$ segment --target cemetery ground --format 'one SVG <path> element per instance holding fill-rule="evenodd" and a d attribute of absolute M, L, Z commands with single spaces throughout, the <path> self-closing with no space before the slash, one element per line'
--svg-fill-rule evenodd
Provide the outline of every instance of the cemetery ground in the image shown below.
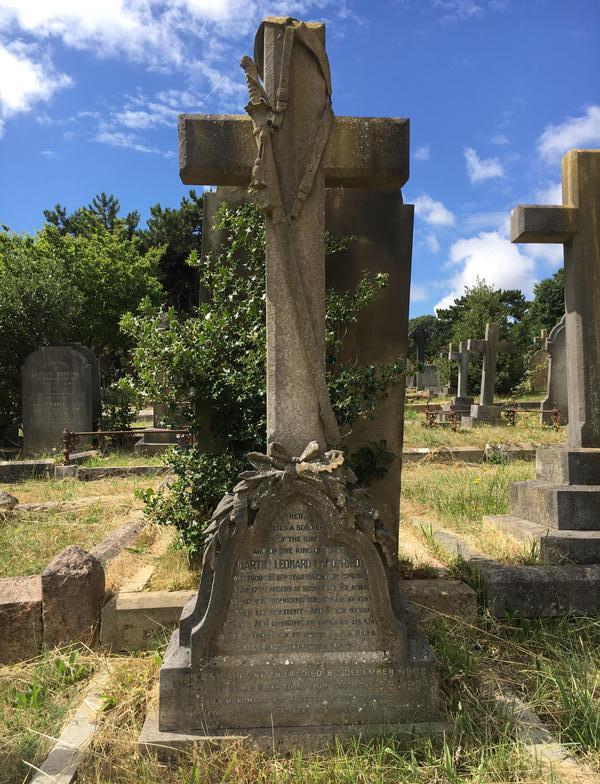
<path fill-rule="evenodd" d="M 98 729 L 79 769 L 78 780 L 84 784 L 155 782 L 159 776 L 162 782 L 360 782 L 450 784 L 500 782 L 531 784 L 578 781 L 571 771 L 557 767 L 552 773 L 530 753 L 518 726 L 499 697 L 517 696 L 536 712 L 545 727 L 581 762 L 600 774 L 600 619 L 580 617 L 528 620 L 513 617 L 498 621 L 481 609 L 476 617 L 453 618 L 437 612 L 426 623 L 426 632 L 441 662 L 443 711 L 449 728 L 444 735 L 382 738 L 367 743 L 345 742 L 325 755 L 270 756 L 233 742 L 221 748 L 201 748 L 181 755 L 173 766 L 137 755 L 136 744 L 148 707 L 156 703 L 158 671 L 169 633 L 159 630 L 146 650 L 122 654 L 82 646 L 48 650 L 32 660 L 0 668 L 0 784 L 15 784 L 34 772 L 83 698 L 95 675 L 106 672 L 108 680 L 102 689 Z M 534 477 L 533 462 L 440 465 L 428 460 L 404 467 L 401 539 L 401 555 L 428 578 L 441 568 L 452 576 L 470 580 L 466 566 L 435 546 L 429 528 L 435 524 L 456 532 L 501 562 L 535 563 L 538 555 L 483 525 L 481 516 L 506 512 L 509 482 Z M 141 508 L 134 490 L 159 484 L 160 478 L 132 477 L 87 482 L 34 480 L 3 487 L 24 503 L 57 503 L 62 506 L 10 515 L 0 529 L 0 574 L 35 573 L 68 543 L 90 547 Z M 175 590 L 196 588 L 198 579 L 171 531 L 150 525 L 108 572 L 108 590 L 116 591 L 143 566 L 155 566 L 142 590 Z M 491 441 L 486 427 L 453 435 L 447 428 L 430 431 L 417 424 L 421 447 L 424 435 L 437 434 L 447 443 L 451 435 Z M 508 434 L 523 429 L 523 443 L 541 442 L 519 423 L 516 428 L 501 428 L 504 443 Z M 556 437 L 553 430 L 540 428 L 540 435 Z M 417 542 L 417 556 L 408 545 Z"/>

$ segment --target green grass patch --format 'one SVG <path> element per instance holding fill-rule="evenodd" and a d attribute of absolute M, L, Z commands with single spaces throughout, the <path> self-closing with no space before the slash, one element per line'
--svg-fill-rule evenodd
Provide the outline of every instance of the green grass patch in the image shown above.
<path fill-rule="evenodd" d="M 541 446 L 567 443 L 566 427 L 561 427 L 557 432 L 551 426 L 542 426 L 539 422 L 539 414 L 534 412 L 518 413 L 515 426 L 499 426 L 483 425 L 473 428 L 458 428 L 455 433 L 448 427 L 426 427 L 425 414 L 405 409 L 404 448 L 425 447 L 431 448 L 468 446 L 476 448 L 484 448 L 487 443 L 506 444 L 514 446 Z"/>
<path fill-rule="evenodd" d="M 0 577 L 24 576 L 41 573 L 51 559 L 69 545 L 75 544 L 89 551 L 111 531 L 122 525 L 132 506 L 131 501 L 125 501 L 121 504 L 107 505 L 101 502 L 83 508 L 64 511 L 54 510 L 13 514 L 4 518 L 0 527 Z"/>
<path fill-rule="evenodd" d="M 0 667 L 0 784 L 21 784 L 33 771 L 24 761 L 38 766 L 48 751 L 72 711 L 78 703 L 82 689 L 98 665 L 98 657 L 72 648 L 48 651 L 35 660 L 9 667 Z"/>
<path fill-rule="evenodd" d="M 497 465 L 477 464 L 442 465 L 438 464 L 416 464 L 407 466 L 403 472 L 402 483 L 402 493 L 404 497 L 433 511 L 438 519 L 459 531 L 480 529 L 482 516 L 506 514 L 508 505 L 508 487 L 511 482 L 533 479 L 535 474 L 535 465 L 521 460 L 509 463 Z"/>
<path fill-rule="evenodd" d="M 166 453 L 149 456 L 145 456 L 129 450 L 111 450 L 105 454 L 90 458 L 84 465 L 88 467 L 144 466 L 161 466 L 165 464 Z"/>

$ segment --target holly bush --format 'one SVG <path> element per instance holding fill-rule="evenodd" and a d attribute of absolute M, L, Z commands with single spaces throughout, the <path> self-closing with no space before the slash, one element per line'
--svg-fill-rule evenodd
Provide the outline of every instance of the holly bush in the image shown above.
<path fill-rule="evenodd" d="M 174 450 L 170 459 L 176 479 L 170 489 L 147 494 L 148 510 L 158 522 L 173 524 L 182 531 L 183 541 L 195 553 L 203 541 L 201 533 L 211 511 L 225 491 L 233 486 L 248 451 L 266 451 L 266 412 L 265 237 L 263 216 L 252 203 L 235 209 L 223 204 L 217 213 L 215 227 L 223 233 L 224 242 L 218 250 L 200 259 L 196 253 L 190 254 L 189 263 L 198 268 L 202 301 L 196 313 L 184 319 L 173 309 L 162 312 L 146 302 L 137 314 L 128 314 L 121 322 L 122 329 L 135 343 L 132 359 L 136 374 L 136 386 L 150 399 L 159 399 L 174 409 L 189 400 L 188 415 L 193 429 L 209 407 L 211 431 L 224 450 L 216 455 L 184 448 Z M 379 402 L 400 379 L 404 369 L 404 362 L 374 365 L 338 361 L 339 350 L 349 324 L 355 323 L 362 308 L 369 304 L 387 284 L 386 274 L 365 273 L 352 292 L 326 292 L 326 341 L 327 379 L 332 405 L 341 428 L 347 432 L 356 419 L 372 417 Z M 345 249 L 353 239 L 327 237 L 327 254 Z"/>

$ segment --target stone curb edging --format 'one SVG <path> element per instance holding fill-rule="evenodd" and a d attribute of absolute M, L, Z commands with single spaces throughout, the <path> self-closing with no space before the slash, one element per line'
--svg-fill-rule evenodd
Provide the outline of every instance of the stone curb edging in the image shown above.
<path fill-rule="evenodd" d="M 472 546 L 456 533 L 432 526 L 433 539 L 452 556 L 463 558 L 474 570 L 479 581 L 479 592 L 484 604 L 494 617 L 503 618 L 517 612 L 522 618 L 555 617 L 571 613 L 590 615 L 600 615 L 600 565 L 574 565 L 524 566 L 504 565 L 493 559 L 486 553 Z"/>
<path fill-rule="evenodd" d="M 515 695 L 507 690 L 501 690 L 493 696 L 496 703 L 504 713 L 508 714 L 517 726 L 517 736 L 527 754 L 538 762 L 552 773 L 557 773 L 566 780 L 576 782 L 580 784 L 598 784 L 599 778 L 598 774 L 589 766 L 576 760 L 567 748 L 556 740 L 534 711 Z"/>
<path fill-rule="evenodd" d="M 98 588 L 101 573 L 104 586 L 104 572 L 108 563 L 120 554 L 122 550 L 132 544 L 141 532 L 145 523 L 141 512 L 136 512 L 136 519 L 129 521 L 110 534 L 88 553 L 77 547 L 78 553 L 71 553 L 71 558 L 77 558 L 80 569 L 73 573 L 70 585 L 64 583 L 64 566 L 60 560 L 74 548 L 69 546 L 51 560 L 42 575 L 11 578 L 0 578 L 0 627 L 4 633 L 0 637 L 0 664 L 10 664 L 37 656 L 44 643 L 53 643 L 51 628 L 57 625 L 65 633 L 84 616 L 82 609 L 88 601 L 98 602 L 95 621 L 88 619 L 84 636 L 89 637 L 89 622 L 98 627 L 104 603 L 104 587 Z M 57 591 L 73 596 L 80 590 L 81 602 L 69 612 Z M 90 582 L 92 568 L 98 571 L 97 580 Z M 65 643 L 74 641 L 66 638 Z"/>
<path fill-rule="evenodd" d="M 124 524 L 112 532 L 89 552 L 106 568 L 107 563 L 117 557 L 121 551 L 133 543 L 144 527 L 145 523 L 142 512 L 136 512 L 134 520 Z"/>
<path fill-rule="evenodd" d="M 516 460 L 535 461 L 536 457 L 536 447 L 515 447 L 500 445 L 487 445 L 485 449 L 470 447 L 439 447 L 431 448 L 421 447 L 404 449 L 402 455 L 403 464 L 418 462 L 425 462 L 444 463 L 457 462 L 474 463 L 493 462 L 496 456 L 500 456 L 503 462 L 511 462 Z"/>
<path fill-rule="evenodd" d="M 76 780 L 78 768 L 97 728 L 99 715 L 103 708 L 103 699 L 102 694 L 109 682 L 109 670 L 104 670 L 94 676 L 86 689 L 84 697 L 71 721 L 63 728 L 59 737 L 46 758 L 39 768 L 27 763 L 27 765 L 38 771 L 29 784 L 71 784 Z"/>

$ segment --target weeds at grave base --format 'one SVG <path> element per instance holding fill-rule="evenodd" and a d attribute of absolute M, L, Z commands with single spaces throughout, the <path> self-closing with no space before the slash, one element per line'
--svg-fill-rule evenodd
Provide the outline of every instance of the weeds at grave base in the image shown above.
<path fill-rule="evenodd" d="M 407 466 L 403 473 L 401 510 L 404 518 L 416 526 L 426 546 L 434 556 L 446 563 L 451 563 L 448 554 L 442 551 L 434 538 L 430 523 L 423 525 L 422 520 L 434 518 L 441 526 L 462 536 L 475 547 L 483 550 L 495 559 L 508 563 L 529 565 L 542 562 L 538 546 L 525 546 L 482 521 L 483 516 L 505 514 L 508 510 L 508 487 L 511 482 L 533 479 L 535 468 L 532 464 L 521 461 L 497 465 L 458 464 L 453 466 L 415 464 Z"/>
<path fill-rule="evenodd" d="M 148 705 L 156 702 L 156 653 L 141 657 L 121 658 L 117 661 L 102 726 L 79 776 L 80 784 L 132 784 L 189 782 L 250 784 L 255 782 L 297 784 L 323 784 L 330 782 L 397 784 L 545 784 L 561 782 L 524 753 L 511 719 L 498 706 L 493 696 L 497 685 L 511 689 L 543 716 L 549 727 L 563 742 L 572 744 L 573 753 L 585 758 L 600 771 L 600 737 L 596 691 L 600 669 L 600 621 L 573 617 L 551 621 L 495 620 L 485 614 L 473 623 L 443 617 L 429 624 L 427 632 L 442 664 L 442 699 L 451 728 L 445 736 L 389 736 L 363 743 L 356 741 L 339 742 L 326 754 L 269 756 L 235 741 L 209 749 L 200 747 L 181 754 L 174 766 L 136 755 L 133 751 Z"/>
<path fill-rule="evenodd" d="M 23 781 L 30 770 L 23 760 L 35 765 L 39 765 L 66 721 L 74 710 L 89 679 L 97 670 L 105 665 L 106 658 L 84 647 L 69 646 L 65 648 L 44 651 L 40 656 L 28 661 L 8 666 L 0 666 L 0 784 L 18 784 Z"/>

